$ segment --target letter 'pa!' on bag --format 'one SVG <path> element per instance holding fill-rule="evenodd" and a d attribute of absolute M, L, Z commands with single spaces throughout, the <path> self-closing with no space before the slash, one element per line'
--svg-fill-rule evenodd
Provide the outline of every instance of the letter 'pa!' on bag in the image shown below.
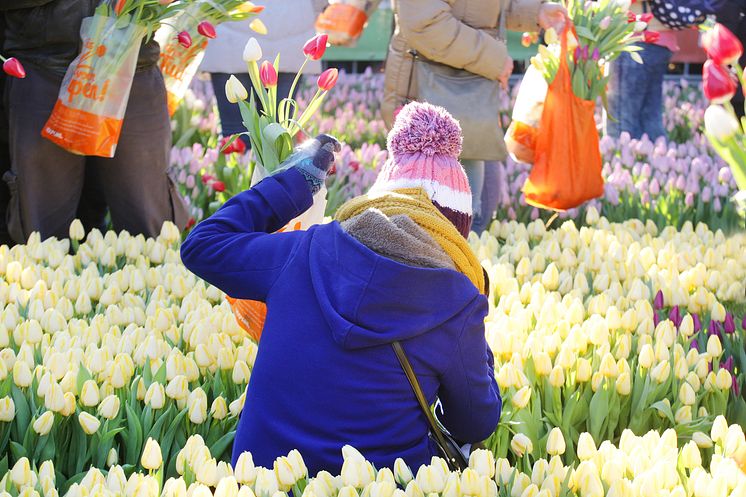
<path fill-rule="evenodd" d="M 74 154 L 108 157 L 113 157 L 120 134 L 136 67 L 141 42 L 146 33 L 146 28 L 135 24 L 117 25 L 117 18 L 96 15 L 83 20 L 81 27 L 82 51 L 67 70 L 55 106 L 41 133 L 46 138 Z"/>

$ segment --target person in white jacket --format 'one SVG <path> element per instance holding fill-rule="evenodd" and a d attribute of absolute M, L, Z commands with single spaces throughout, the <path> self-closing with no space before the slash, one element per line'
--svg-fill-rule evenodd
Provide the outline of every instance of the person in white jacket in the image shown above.
<path fill-rule="evenodd" d="M 278 102 L 287 96 L 296 73 L 305 59 L 302 49 L 304 43 L 315 35 L 314 24 L 317 15 L 327 5 L 325 0 L 271 0 L 266 2 L 264 11 L 258 16 L 267 27 L 268 33 L 260 36 L 249 28 L 250 21 L 230 22 L 224 23 L 217 27 L 217 37 L 209 43 L 200 69 L 210 73 L 216 96 L 221 124 L 221 136 L 226 137 L 246 131 L 243 125 L 238 106 L 227 101 L 224 90 L 226 81 L 233 73 L 248 90 L 251 86 L 246 64 L 242 58 L 243 48 L 250 37 L 255 36 L 262 49 L 264 59 L 274 62 L 276 56 L 280 54 L 278 77 Z M 321 64 L 317 61 L 309 61 L 304 68 L 304 74 L 312 74 L 321 72 Z M 243 141 L 248 146 L 248 138 Z"/>

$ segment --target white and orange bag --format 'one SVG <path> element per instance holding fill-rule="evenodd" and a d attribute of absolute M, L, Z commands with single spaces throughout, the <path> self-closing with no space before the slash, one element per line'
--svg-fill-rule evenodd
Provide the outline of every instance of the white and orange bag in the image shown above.
<path fill-rule="evenodd" d="M 226 299 L 230 304 L 238 324 L 254 341 L 259 342 L 266 318 L 267 308 L 265 303 L 251 300 L 236 299 L 226 295 Z M 314 225 L 319 224 L 323 221 L 327 202 L 326 198 L 327 192 L 326 186 L 322 186 L 321 190 L 314 195 L 312 207 L 289 222 L 276 233 L 289 231 L 306 230 Z M 265 178 L 268 174 L 262 166 L 257 163 L 252 176 L 252 186 Z"/>
<path fill-rule="evenodd" d="M 197 33 L 198 22 L 205 21 L 204 14 L 200 12 L 201 3 L 195 3 L 189 6 L 174 19 L 167 24 L 164 23 L 156 33 L 155 38 L 161 48 L 159 65 L 163 74 L 167 93 L 169 116 L 173 115 L 178 107 L 194 77 L 204 56 L 209 39 Z M 188 48 L 183 45 L 178 41 L 178 33 L 186 32 L 190 35 L 192 42 Z"/>
<path fill-rule="evenodd" d="M 315 26 L 317 32 L 327 34 L 329 42 L 333 45 L 340 45 L 345 46 L 354 44 L 361 35 L 370 16 L 379 2 L 370 0 L 329 0 L 329 6 L 317 18 Z"/>
<path fill-rule="evenodd" d="M 42 131 L 42 136 L 75 154 L 108 157 L 114 156 L 121 130 L 135 71 L 141 43 L 148 29 L 135 23 L 123 24 L 120 19 L 97 14 L 83 20 L 81 28 L 82 51 L 69 67 L 63 81 L 56 104 Z"/>

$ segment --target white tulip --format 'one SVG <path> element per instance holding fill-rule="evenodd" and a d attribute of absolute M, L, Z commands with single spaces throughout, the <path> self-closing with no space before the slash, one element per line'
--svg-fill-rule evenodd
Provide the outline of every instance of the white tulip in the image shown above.
<path fill-rule="evenodd" d="M 720 142 L 725 142 L 740 131 L 740 126 L 735 116 L 720 105 L 713 105 L 708 106 L 705 112 L 704 117 L 705 128 L 708 134 Z"/>
<path fill-rule="evenodd" d="M 226 97 L 228 101 L 235 104 L 248 98 L 248 94 L 247 90 L 239 80 L 232 74 L 226 82 L 225 87 L 225 91 Z"/>
<path fill-rule="evenodd" d="M 246 63 L 255 62 L 262 58 L 262 51 L 260 45 L 254 37 L 251 37 L 246 44 L 243 51 L 243 59 Z"/>

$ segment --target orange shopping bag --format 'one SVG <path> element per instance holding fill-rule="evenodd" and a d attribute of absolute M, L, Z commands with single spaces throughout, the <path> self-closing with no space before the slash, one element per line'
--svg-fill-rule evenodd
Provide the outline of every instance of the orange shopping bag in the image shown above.
<path fill-rule="evenodd" d="M 356 41 L 361 35 L 368 19 L 368 16 L 364 9 L 366 2 L 358 0 L 349 3 L 329 2 L 331 3 L 322 14 L 320 14 L 316 21 L 315 26 L 317 32 L 327 34 L 332 45 L 348 45 Z"/>
<path fill-rule="evenodd" d="M 63 80 L 57 101 L 50 116 L 42 130 L 42 136 L 74 154 L 108 157 L 113 157 L 120 134 L 138 57 L 141 41 L 146 34 L 146 28 L 134 23 L 122 25 L 118 18 L 96 14 L 83 20 L 81 27 L 82 49 L 80 54 L 70 65 Z"/>
<path fill-rule="evenodd" d="M 601 173 L 602 163 L 599 147 L 599 137 L 594 117 L 595 102 L 580 99 L 573 93 L 568 62 L 568 26 L 562 36 L 559 68 L 555 79 L 549 86 L 537 135 L 533 168 L 523 188 L 527 203 L 534 206 L 561 211 L 576 207 L 588 200 L 602 196 L 604 189 L 604 181 Z"/>
<path fill-rule="evenodd" d="M 259 342 L 266 319 L 267 308 L 265 303 L 258 301 L 237 299 L 226 295 L 226 299 L 230 304 L 238 324 L 254 341 Z M 308 210 L 292 220 L 277 232 L 305 230 L 314 225 L 322 222 L 326 206 L 326 200 L 327 188 L 323 188 L 313 196 L 313 205 Z M 252 186 L 268 175 L 264 169 L 257 163 L 252 180 Z"/>

